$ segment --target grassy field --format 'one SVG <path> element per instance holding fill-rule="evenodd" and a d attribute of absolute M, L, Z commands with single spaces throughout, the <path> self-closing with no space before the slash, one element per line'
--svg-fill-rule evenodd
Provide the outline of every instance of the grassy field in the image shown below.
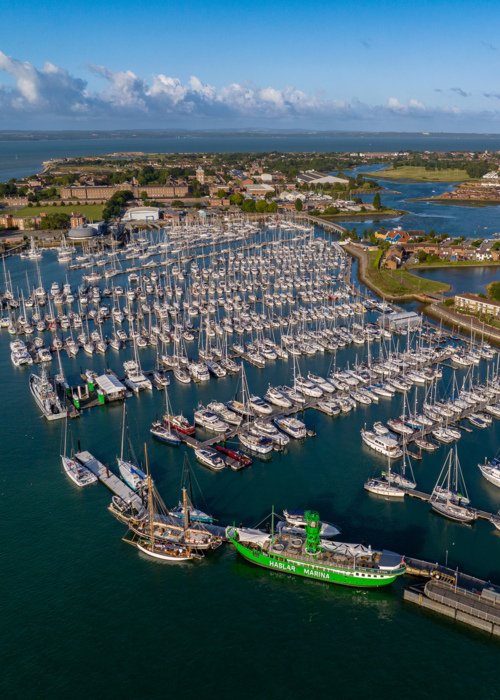
<path fill-rule="evenodd" d="M 397 296 L 428 293 L 429 294 L 437 294 L 445 291 L 450 287 L 447 284 L 432 280 L 429 280 L 416 276 L 405 270 L 396 270 L 378 269 L 378 264 L 383 251 L 376 250 L 367 252 L 367 261 L 366 274 L 369 280 L 379 289 L 382 294 L 390 296 Z"/>
<path fill-rule="evenodd" d="M 23 218 L 31 217 L 39 215 L 43 212 L 50 213 L 64 213 L 71 214 L 71 212 L 80 213 L 92 220 L 100 220 L 102 216 L 103 205 L 77 204 L 52 206 L 52 205 L 45 206 L 37 205 L 22 207 L 16 209 L 2 210 L 2 214 L 10 213 Z"/>
<path fill-rule="evenodd" d="M 390 168 L 374 172 L 363 173 L 364 176 L 398 180 L 432 181 L 437 182 L 460 182 L 470 179 L 466 171 L 461 169 L 426 170 L 424 167 L 408 166 L 404 166 L 399 168 Z"/>
<path fill-rule="evenodd" d="M 337 219 L 345 220 L 356 219 L 362 219 L 380 217 L 395 217 L 404 215 L 406 212 L 402 210 L 395 210 L 388 208 L 387 209 L 377 210 L 371 210 L 356 212 L 340 212 L 336 214 L 318 214 L 317 218 L 326 220 L 325 221 Z"/>

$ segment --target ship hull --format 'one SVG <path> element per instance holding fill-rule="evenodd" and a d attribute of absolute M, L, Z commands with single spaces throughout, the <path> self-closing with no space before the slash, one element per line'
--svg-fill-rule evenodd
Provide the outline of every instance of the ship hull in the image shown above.
<path fill-rule="evenodd" d="M 231 541 L 240 555 L 253 564 L 271 570 L 320 581 L 327 583 L 352 587 L 367 588 L 375 588 L 385 586 L 394 582 L 405 570 L 404 566 L 396 571 L 378 572 L 368 576 L 366 571 L 336 569 L 313 563 L 308 564 L 289 557 L 269 554 L 262 551 L 248 548 L 233 538 Z"/>

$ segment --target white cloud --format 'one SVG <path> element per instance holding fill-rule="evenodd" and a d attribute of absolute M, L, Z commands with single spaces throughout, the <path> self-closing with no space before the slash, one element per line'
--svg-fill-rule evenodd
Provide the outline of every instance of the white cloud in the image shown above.
<path fill-rule="evenodd" d="M 281 88 L 270 85 L 262 87 L 247 83 L 234 82 L 218 88 L 193 75 L 185 82 L 162 72 L 158 73 L 149 81 L 130 70 L 112 71 L 104 66 L 88 66 L 95 82 L 103 81 L 103 87 L 91 90 L 87 80 L 71 75 L 67 70 L 48 62 L 41 68 L 0 53 L 0 71 L 11 77 L 7 84 L 0 84 L 0 119 L 15 121 L 16 115 L 36 123 L 53 118 L 54 125 L 73 119 L 95 126 L 126 123 L 136 126 L 160 126 L 266 125 L 270 126 L 315 125 L 330 128 L 362 123 L 364 127 L 383 125 L 384 129 L 401 124 L 421 125 L 426 120 L 426 128 L 441 119 L 456 120 L 474 116 L 473 112 L 465 112 L 452 105 L 431 108 L 415 97 L 403 102 L 397 96 L 390 96 L 385 104 L 369 105 L 355 98 L 348 101 L 329 99 L 322 95 L 308 93 L 291 86 Z M 498 118 L 498 111 L 478 113 L 485 122 Z M 497 97 L 496 93 L 488 93 L 488 97 Z"/>

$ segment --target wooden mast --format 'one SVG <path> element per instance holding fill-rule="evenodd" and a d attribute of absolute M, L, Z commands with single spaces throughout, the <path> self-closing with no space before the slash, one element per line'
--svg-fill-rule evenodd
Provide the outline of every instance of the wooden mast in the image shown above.
<path fill-rule="evenodd" d="M 153 550 L 154 542 L 154 523 L 153 500 L 153 493 L 152 482 L 150 473 L 149 469 L 147 449 L 146 443 L 144 443 L 145 460 L 146 472 L 147 476 L 148 494 L 148 501 L 149 523 L 151 546 Z"/>

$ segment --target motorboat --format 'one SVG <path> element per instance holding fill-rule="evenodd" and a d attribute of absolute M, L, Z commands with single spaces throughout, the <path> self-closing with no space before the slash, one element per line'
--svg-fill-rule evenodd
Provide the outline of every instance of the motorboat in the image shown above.
<path fill-rule="evenodd" d="M 227 423 L 221 419 L 212 411 L 201 407 L 194 412 L 194 421 L 196 425 L 205 429 L 211 432 L 219 433 L 223 433 L 231 429 Z"/>
<path fill-rule="evenodd" d="M 293 406 L 293 402 L 279 390 L 271 386 L 270 385 L 264 397 L 266 401 L 276 406 L 283 408 L 290 408 Z"/>
<path fill-rule="evenodd" d="M 31 393 L 37 405 L 46 419 L 52 421 L 67 417 L 67 409 L 63 404 L 47 374 L 46 370 L 42 367 L 42 372 L 40 376 L 35 374 L 31 374 L 29 380 L 29 385 Z"/>
<path fill-rule="evenodd" d="M 249 404 L 253 412 L 262 415 L 272 415 L 272 407 L 268 403 L 258 396 L 253 395 L 249 397 Z"/>
<path fill-rule="evenodd" d="M 242 445 L 249 450 L 258 454 L 269 454 L 273 449 L 273 442 L 271 438 L 266 436 L 253 434 L 248 431 L 242 431 L 238 433 L 238 438 Z"/>
<path fill-rule="evenodd" d="M 401 457 L 403 453 L 396 439 L 387 435 L 377 435 L 376 433 L 362 429 L 361 432 L 362 439 L 364 443 L 374 450 L 393 459 Z"/>
<path fill-rule="evenodd" d="M 223 458 L 219 455 L 217 451 L 211 448 L 201 448 L 201 447 L 194 450 L 196 459 L 203 465 L 214 471 L 220 471 L 225 468 L 226 464 Z"/>
<path fill-rule="evenodd" d="M 302 439 L 306 437 L 307 431 L 305 424 L 298 419 L 292 416 L 285 416 L 281 417 L 277 416 L 273 420 L 274 425 L 280 430 L 294 439 Z"/>
<path fill-rule="evenodd" d="M 500 459 L 495 457 L 489 461 L 485 460 L 485 464 L 479 464 L 478 467 L 480 469 L 481 473 L 486 480 L 495 486 L 500 487 Z"/>

